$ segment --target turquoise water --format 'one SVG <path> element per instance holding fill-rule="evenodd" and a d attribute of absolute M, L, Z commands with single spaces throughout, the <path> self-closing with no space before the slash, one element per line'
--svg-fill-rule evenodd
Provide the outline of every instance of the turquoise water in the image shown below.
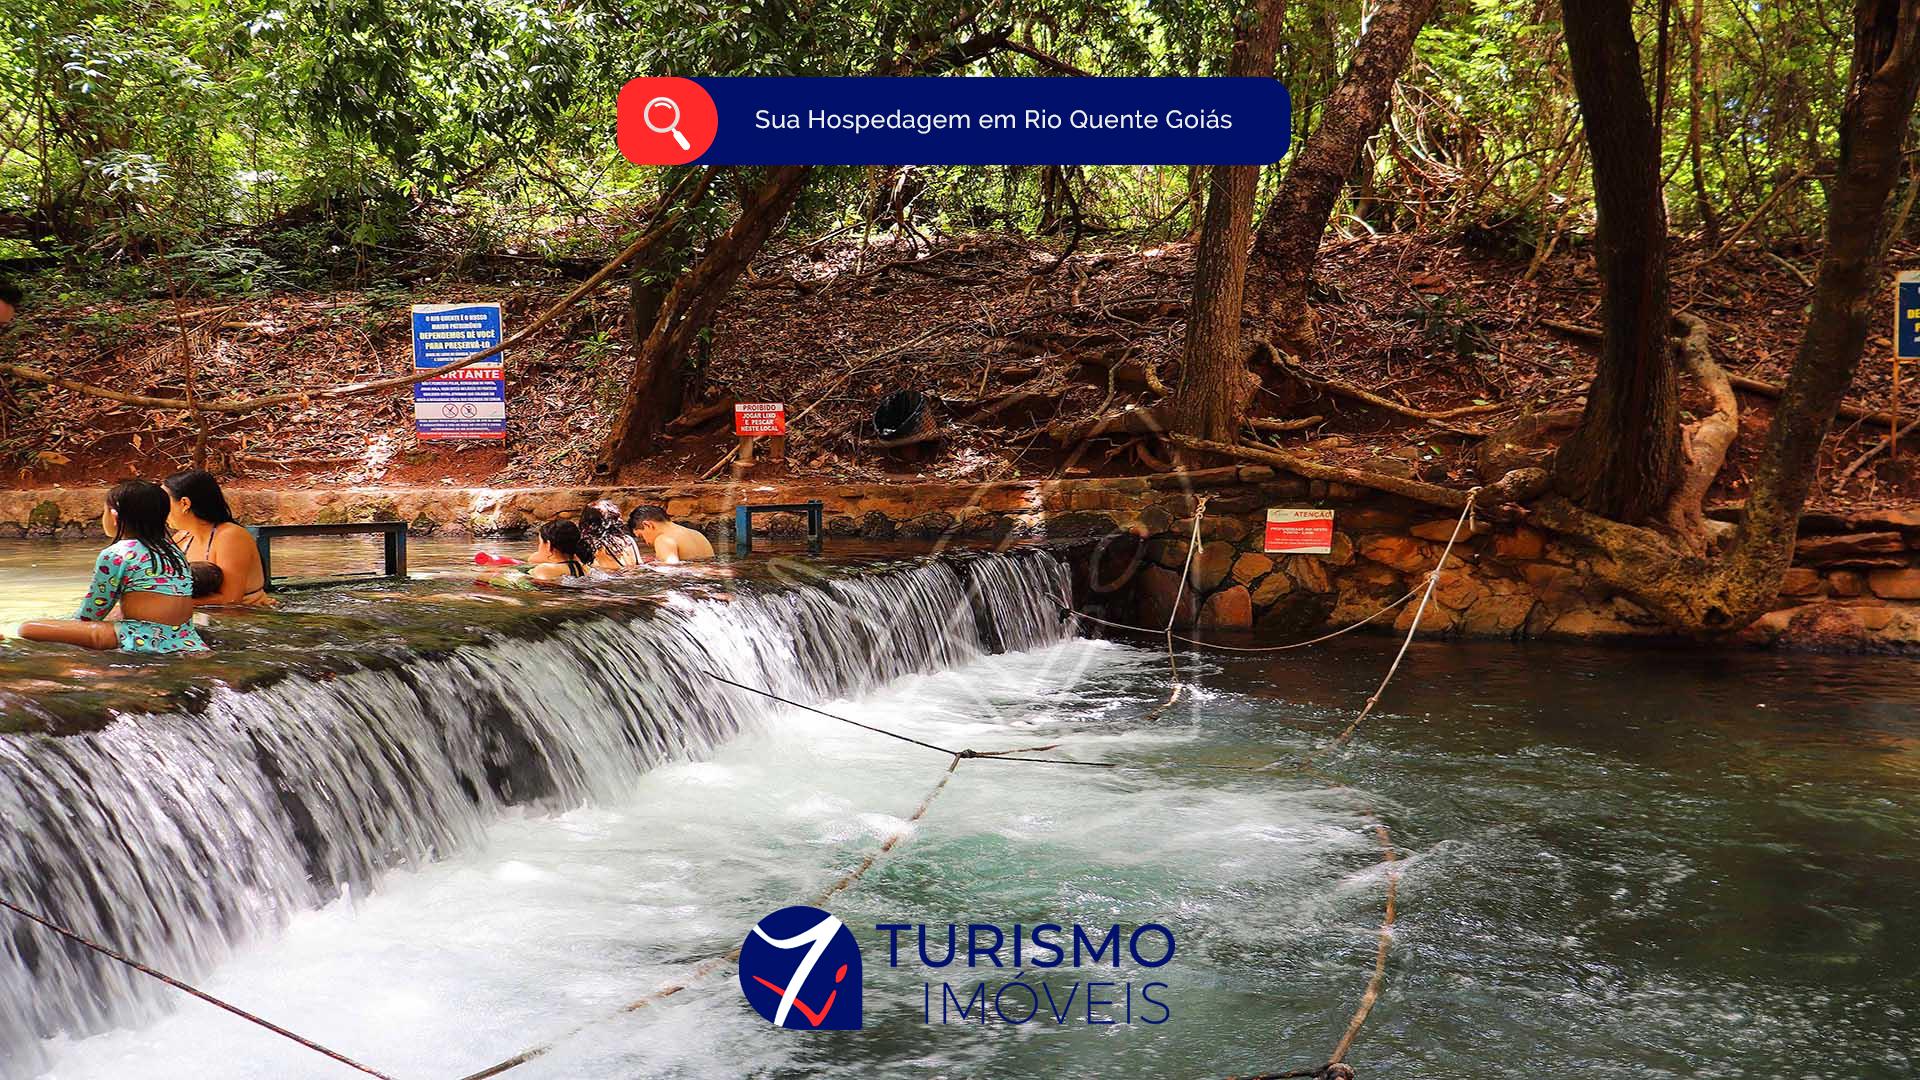
<path fill-rule="evenodd" d="M 1199 764 L 1259 765 L 1303 753 L 1343 726 L 1378 680 L 1397 641 L 1359 637 L 1269 659 L 1183 654 L 1196 688 L 1180 710 L 1148 718 L 1165 694 L 1165 655 L 1138 644 L 1073 640 L 894 679 L 826 705 L 840 714 L 948 746 L 1060 745 L 1060 755 L 1156 767 L 1115 772 L 966 762 L 917 826 L 904 822 L 947 764 L 937 754 L 798 711 L 775 710 L 701 760 L 670 762 L 572 809 L 523 808 L 490 823 L 477 843 L 307 912 L 211 968 L 203 985 L 402 1077 L 457 1077 L 533 1044 L 556 1048 L 507 1077 L 610 1079 L 643 1076 L 1216 1076 L 1317 1065 L 1344 1030 L 1371 968 L 1385 885 L 1369 809 L 1388 825 L 1401 856 L 1400 908 L 1383 996 L 1350 1056 L 1362 1076 L 1714 1077 L 1905 1076 L 1920 1068 L 1920 949 L 1913 936 L 1920 874 L 1920 663 L 1894 659 L 1427 642 L 1416 643 L 1378 712 L 1325 768 L 1333 778 L 1204 770 Z M 1179 937 L 1178 957 L 1158 973 L 1173 1015 L 1162 1025 L 924 1023 L 925 970 L 885 968 L 880 922 L 1164 922 Z M 743 1005 L 730 967 L 637 1014 L 618 1010 L 735 945 L 760 914 L 813 895 L 900 830 L 906 839 L 829 907 L 861 937 L 867 961 L 866 1031 L 806 1034 L 771 1029 Z M 56 1077 L 334 1077 L 341 1069 L 217 1012 L 191 1003 L 130 1028 L 46 1043 Z M 729 616 L 718 604 L 689 623 L 717 641 Z"/>

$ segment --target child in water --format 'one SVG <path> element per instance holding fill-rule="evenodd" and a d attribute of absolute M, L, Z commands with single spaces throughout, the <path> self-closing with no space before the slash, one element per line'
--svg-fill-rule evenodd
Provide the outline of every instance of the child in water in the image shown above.
<path fill-rule="evenodd" d="M 533 583 L 582 584 L 606 579 L 611 575 L 593 566 L 594 550 L 583 538 L 579 526 L 569 520 L 555 519 L 542 524 L 537 534 L 537 546 L 525 561 L 525 571 L 508 570 L 482 573 L 480 581 L 504 587 L 524 587 Z M 489 559 L 484 565 L 501 565 Z"/>
<path fill-rule="evenodd" d="M 166 522 L 171 502 L 163 487 L 146 481 L 130 480 L 110 489 L 100 522 L 104 534 L 114 541 L 98 555 L 90 587 L 74 620 L 36 620 L 21 625 L 20 636 L 26 639 L 79 645 L 94 649 L 161 654 L 208 651 L 192 621 L 194 581 L 186 558 L 170 538 Z"/>

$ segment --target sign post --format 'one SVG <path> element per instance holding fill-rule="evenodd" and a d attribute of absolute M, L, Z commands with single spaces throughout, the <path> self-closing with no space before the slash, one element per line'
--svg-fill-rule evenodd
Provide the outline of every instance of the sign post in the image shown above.
<path fill-rule="evenodd" d="M 481 362 L 413 385 L 416 437 L 421 440 L 468 439 L 504 439 L 506 430 L 504 358 L 498 355 Z M 498 345 L 502 339 L 501 305 L 485 303 L 460 305 L 413 305 L 412 314 L 414 361 L 417 373 L 441 368 Z"/>
<path fill-rule="evenodd" d="M 1895 353 L 1893 362 L 1891 415 L 1892 423 L 1889 439 L 1889 455 L 1897 453 L 1897 439 L 1900 428 L 1901 360 L 1920 360 L 1920 271 L 1903 271 L 1897 276 L 1895 315 Z"/>
<path fill-rule="evenodd" d="M 1269 554 L 1330 554 L 1334 527 L 1334 511 L 1329 509 L 1294 509 L 1270 508 L 1267 512 L 1264 551 Z"/>
<path fill-rule="evenodd" d="M 780 461 L 784 459 L 786 424 L 784 403 L 737 403 L 734 407 L 734 426 L 739 442 L 733 465 L 736 477 L 743 476 L 752 465 L 756 443 L 763 437 L 769 439 L 769 460 Z"/>

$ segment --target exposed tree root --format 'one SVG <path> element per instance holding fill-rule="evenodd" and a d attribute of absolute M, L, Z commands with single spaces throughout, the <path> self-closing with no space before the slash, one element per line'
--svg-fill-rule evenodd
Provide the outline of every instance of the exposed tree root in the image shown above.
<path fill-rule="evenodd" d="M 1325 422 L 1326 417 L 1322 415 L 1313 415 L 1302 418 L 1285 420 L 1260 417 L 1249 418 L 1244 426 L 1254 430 L 1285 433 L 1307 429 Z"/>
<path fill-rule="evenodd" d="M 1916 429 L 1920 429 L 1920 417 L 1907 423 L 1894 432 L 1883 438 L 1838 472 L 1837 479 L 1844 480 L 1850 477 L 1871 460 L 1890 449 L 1897 436 L 1910 436 Z"/>
<path fill-rule="evenodd" d="M 1467 491 L 1371 471 L 1316 462 L 1278 449 L 1230 445 L 1182 435 L 1171 435 L 1170 442 L 1183 449 L 1214 454 L 1271 465 L 1301 477 L 1379 490 L 1432 505 L 1458 510 L 1466 505 Z M 1481 504 L 1490 507 L 1506 503 L 1525 503 L 1545 490 L 1548 478 L 1545 471 L 1537 468 L 1525 468 L 1510 471 L 1497 482 L 1484 488 L 1480 497 Z"/>
<path fill-rule="evenodd" d="M 1664 514 L 1665 523 L 1687 550 L 1704 555 L 1709 545 L 1709 524 L 1702 513 L 1706 496 L 1722 466 L 1739 428 L 1737 399 L 1725 372 L 1713 359 L 1708 347 L 1706 324 L 1697 317 L 1681 313 L 1673 318 L 1684 332 L 1675 341 L 1683 370 L 1694 376 L 1711 399 L 1712 413 L 1682 427 L 1680 476 Z"/>
<path fill-rule="evenodd" d="M 1622 593 L 1677 631 L 1709 636 L 1737 630 L 1768 609 L 1778 593 L 1780 574 L 1792 553 L 1790 540 L 1778 559 L 1713 559 L 1683 547 L 1662 532 L 1612 521 L 1586 511 L 1555 494 L 1533 503 L 1530 523 L 1584 544 L 1599 557 L 1592 561 L 1591 572 L 1601 583 Z"/>
<path fill-rule="evenodd" d="M 1781 384 L 1734 372 L 1726 372 L 1727 381 L 1735 388 L 1777 400 L 1781 398 L 1786 389 Z M 1888 425 L 1894 424 L 1895 419 L 1890 412 L 1872 409 L 1843 402 L 1836 409 L 1836 416 Z M 1541 319 L 1538 324 L 1569 335 L 1597 341 L 1603 336 L 1598 328 L 1552 319 Z"/>
<path fill-rule="evenodd" d="M 1599 556 L 1590 569 L 1599 582 L 1622 593 L 1674 628 L 1689 633 L 1713 634 L 1738 629 L 1767 608 L 1777 594 L 1779 568 L 1766 561 L 1708 558 L 1716 526 L 1703 517 L 1704 500 L 1738 432 L 1738 407 L 1730 378 L 1711 357 L 1704 320 L 1683 314 L 1675 316 L 1675 343 L 1683 368 L 1697 380 L 1712 403 L 1712 412 L 1682 428 L 1680 477 L 1660 518 L 1662 529 L 1626 525 L 1591 513 L 1558 495 L 1539 500 L 1533 507 L 1532 523 L 1583 544 Z"/>
<path fill-rule="evenodd" d="M 1582 412 L 1578 407 L 1540 412 L 1526 411 L 1508 425 L 1488 435 L 1478 448 L 1478 467 L 1481 475 L 1500 475 L 1517 467 L 1549 467 L 1559 436 L 1576 428 Z"/>
<path fill-rule="evenodd" d="M 1506 403 L 1494 403 L 1434 411 L 1413 408 L 1361 388 L 1309 372 L 1294 359 L 1267 340 L 1256 342 L 1256 350 L 1263 351 L 1274 365 L 1291 376 L 1317 389 L 1356 400 L 1406 417 L 1434 424 L 1455 433 L 1472 436 L 1484 436 L 1486 432 L 1447 423 L 1452 419 L 1489 413 L 1509 408 Z"/>
<path fill-rule="evenodd" d="M 1165 429 L 1157 411 L 1151 408 L 1128 408 L 1078 421 L 1061 421 L 1048 425 L 1044 430 L 1048 438 L 1060 445 L 1075 444 L 1095 438 L 1123 435 L 1161 435 Z"/>
<path fill-rule="evenodd" d="M 1073 357 L 1081 364 L 1106 370 L 1118 385 L 1135 387 L 1149 391 L 1163 398 L 1169 396 L 1171 392 L 1150 363 L 1134 356 L 1130 352 L 1121 354 L 1105 353 L 1077 354 Z"/>
<path fill-rule="evenodd" d="M 681 433 L 695 429 L 725 414 L 731 413 L 736 403 L 736 399 L 732 397 L 723 397 L 709 404 L 688 409 L 665 426 L 668 433 Z"/>

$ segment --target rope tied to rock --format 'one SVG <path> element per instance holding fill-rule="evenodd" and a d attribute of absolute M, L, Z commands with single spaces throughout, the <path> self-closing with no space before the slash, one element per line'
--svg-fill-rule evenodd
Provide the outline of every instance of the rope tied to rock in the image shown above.
<path fill-rule="evenodd" d="M 1195 505 L 1191 532 L 1184 563 L 1174 597 L 1170 605 L 1167 620 L 1161 631 L 1165 639 L 1170 672 L 1171 687 L 1168 699 L 1146 715 L 1145 719 L 1153 719 L 1163 714 L 1178 701 L 1184 690 L 1176 658 L 1174 627 L 1177 622 L 1196 555 L 1201 545 L 1202 519 L 1211 496 L 1202 496 Z"/>
<path fill-rule="evenodd" d="M 1173 635 L 1174 640 L 1199 647 L 1239 653 L 1261 653 L 1287 651 L 1323 643 L 1358 629 L 1404 604 L 1419 593 L 1424 582 L 1424 576 L 1421 584 L 1417 584 L 1406 593 L 1370 614 L 1337 630 L 1302 641 L 1272 646 L 1237 646 L 1181 635 Z M 1057 606 L 1077 618 L 1112 628 L 1148 633 L 1158 633 L 1151 628 L 1105 619 L 1079 611 L 1055 597 L 1050 597 Z"/>
<path fill-rule="evenodd" d="M 1316 753 L 1342 746 L 1349 740 L 1375 708 L 1408 652 L 1442 573 L 1463 528 L 1470 532 L 1473 527 L 1472 519 L 1476 500 L 1483 489 L 1477 486 L 1467 492 L 1465 504 L 1433 570 L 1428 573 L 1420 601 L 1415 609 L 1406 635 L 1389 667 L 1375 691 L 1367 698 L 1360 713 L 1348 727 L 1329 744 Z"/>

